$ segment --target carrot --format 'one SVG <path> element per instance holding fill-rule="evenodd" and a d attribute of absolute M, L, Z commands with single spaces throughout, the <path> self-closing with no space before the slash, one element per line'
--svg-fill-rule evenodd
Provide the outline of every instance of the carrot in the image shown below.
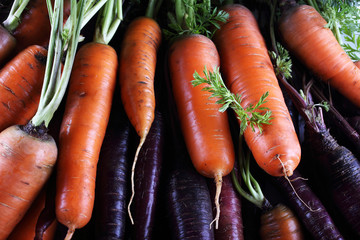
<path fill-rule="evenodd" d="M 234 169 L 231 174 L 235 188 L 241 196 L 252 203 L 261 210 L 260 223 L 260 236 L 262 240 L 283 239 L 303 239 L 303 233 L 299 221 L 292 212 L 293 211 L 284 204 L 278 203 L 277 205 L 273 206 L 263 194 L 260 186 L 250 171 L 250 160 L 251 154 L 248 148 L 244 148 L 243 140 L 240 137 L 239 152 L 239 173 Z M 244 181 L 242 181 L 246 186 L 249 191 L 249 193 L 244 190 L 240 184 L 237 176 L 240 175 Z M 285 179 L 289 182 L 288 178 Z"/>
<path fill-rule="evenodd" d="M 33 132 L 29 131 L 29 128 L 15 125 L 3 130 L 0 134 L 0 150 L 1 154 L 0 159 L 0 214 L 0 239 L 6 239 L 10 233 L 25 214 L 40 191 L 42 187 L 49 177 L 55 163 L 57 156 L 57 150 L 55 142 L 52 137 L 45 133 L 37 135 Z M 35 129 L 40 132 L 41 128 Z M 42 135 L 40 139 L 39 135 Z"/>
<path fill-rule="evenodd" d="M 73 26 L 73 32 L 66 36 L 62 35 L 62 22 L 59 21 L 63 7 L 61 0 L 56 0 L 52 21 L 53 25 L 50 37 L 50 43 L 58 42 L 56 45 L 52 44 L 49 48 L 52 57 L 47 57 L 46 67 L 40 100 L 38 110 L 26 125 L 14 125 L 7 128 L 0 133 L 0 213 L 0 239 L 5 239 L 24 215 L 50 176 L 52 170 L 57 158 L 58 151 L 55 140 L 47 132 L 47 127 L 53 115 L 60 103 L 67 83 L 67 78 L 77 44 L 79 39 L 81 19 L 83 15 L 83 8 L 85 2 L 81 1 L 79 11 L 73 11 L 71 16 L 75 19 L 79 19 L 77 25 Z M 63 75 L 60 75 L 61 71 L 60 59 L 65 50 L 63 46 L 67 47 L 67 54 L 64 66 Z M 77 3 L 73 1 L 72 8 L 77 9 Z M 54 58 L 54 52 L 58 53 L 60 58 Z M 53 74 L 49 74 L 49 69 L 53 69 Z"/>
<path fill-rule="evenodd" d="M 0 131 L 1 131 L 10 126 L 16 124 L 26 124 L 34 115 L 38 106 L 45 69 L 47 51 L 42 46 L 34 45 L 25 49 L 3 67 L 0 71 L 0 111 L 2 112 L 0 120 Z"/>
<path fill-rule="evenodd" d="M 191 85 L 191 81 L 194 71 L 201 71 L 206 65 L 210 70 L 220 65 L 218 53 L 215 46 L 210 39 L 202 35 L 195 35 L 190 35 L 184 36 L 173 43 L 169 51 L 169 67 L 172 87 L 183 134 L 190 157 L 195 167 L 199 173 L 207 177 L 215 179 L 216 186 L 216 205 L 218 210 L 216 220 L 219 218 L 219 209 L 218 200 L 221 189 L 222 177 L 230 173 L 233 167 L 234 161 L 234 149 L 230 132 L 227 115 L 218 111 L 219 106 L 214 99 L 209 100 L 210 94 L 203 91 L 199 88 L 195 88 Z"/>
<path fill-rule="evenodd" d="M 116 51 L 106 43 L 112 38 L 105 40 L 105 36 L 100 34 L 95 36 L 94 41 L 86 44 L 81 47 L 76 55 L 71 75 L 65 109 L 59 136 L 59 156 L 57 170 L 56 200 L 55 200 L 57 220 L 68 228 L 66 239 L 71 239 L 75 229 L 84 227 L 90 220 L 93 210 L 95 194 L 95 185 L 97 166 L 101 147 L 105 134 L 109 119 L 113 94 L 115 88 L 118 63 Z M 114 5 L 119 3 L 116 1 L 108 1 L 104 8 L 117 9 Z M 98 29 L 103 23 L 99 21 Z M 119 17 L 114 20 L 119 23 Z"/>
<path fill-rule="evenodd" d="M 277 204 L 273 209 L 262 214 L 261 218 L 261 222 L 260 235 L 262 240 L 286 239 L 291 240 L 295 240 L 304 239 L 302 233 L 300 229 L 300 224 L 299 222 L 290 209 L 286 206 L 282 204 Z"/>
<path fill-rule="evenodd" d="M 338 42 L 330 29 L 325 26 L 327 23 L 321 15 L 312 7 L 308 5 L 303 5 L 289 4 L 288 8 L 283 11 L 279 23 L 278 27 L 286 47 L 309 69 L 323 81 L 327 83 L 352 102 L 355 106 L 360 107 L 360 69 L 356 67 L 352 60 L 346 53 Z"/>
<path fill-rule="evenodd" d="M 229 14 L 229 19 L 226 23 L 222 24 L 220 29 L 214 33 L 214 41 L 219 51 L 221 66 L 221 73 L 223 74 L 225 81 L 231 92 L 241 95 L 241 105 L 245 108 L 256 103 L 266 91 L 269 93 L 265 103 L 262 106 L 269 109 L 272 114 L 270 124 L 264 124 L 262 132 L 257 129 L 247 128 L 244 133 L 245 140 L 252 152 L 256 161 L 261 168 L 269 174 L 275 176 L 280 176 L 284 175 L 291 176 L 294 170 L 298 165 L 300 160 L 301 150 L 299 142 L 288 110 L 284 101 L 283 95 L 277 81 L 266 46 L 255 19 L 251 12 L 245 7 L 241 5 L 227 5 L 222 9 Z"/>
<path fill-rule="evenodd" d="M 131 179 L 132 193 L 128 207 L 128 211 L 131 222 L 134 223 L 131 213 L 131 204 L 135 194 L 134 183 L 134 175 L 137 159 L 141 148 L 144 143 L 154 120 L 155 110 L 155 102 L 154 81 L 157 58 L 157 52 L 161 42 L 161 30 L 157 22 L 152 18 L 154 5 L 155 1 L 149 1 L 148 10 L 146 16 L 139 17 L 132 21 L 126 31 L 121 46 L 119 61 L 119 79 L 121 95 L 121 99 L 126 113 L 131 123 L 135 129 L 140 139 L 135 155 L 131 172 Z"/>
<path fill-rule="evenodd" d="M 33 240 L 35 236 L 36 231 L 36 227 L 37 221 L 41 213 L 45 206 L 46 194 L 45 190 L 42 190 L 35 200 L 26 214 L 10 235 L 7 240 Z M 46 230 L 42 239 L 47 240 L 53 239 L 55 235 L 55 232 L 57 224 L 54 220 Z"/>

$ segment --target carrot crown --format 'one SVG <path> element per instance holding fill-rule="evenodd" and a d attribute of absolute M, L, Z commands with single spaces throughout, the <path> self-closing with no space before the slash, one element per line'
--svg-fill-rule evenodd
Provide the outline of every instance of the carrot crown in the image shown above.
<path fill-rule="evenodd" d="M 3 22 L 3 26 L 10 32 L 13 32 L 20 23 L 20 17 L 23 12 L 28 4 L 30 0 L 15 0 L 13 3 L 8 16 L 6 20 Z"/>

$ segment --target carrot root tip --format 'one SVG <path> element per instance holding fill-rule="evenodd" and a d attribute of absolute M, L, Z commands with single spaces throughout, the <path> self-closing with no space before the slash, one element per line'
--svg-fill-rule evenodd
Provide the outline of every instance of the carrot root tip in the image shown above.
<path fill-rule="evenodd" d="M 73 227 L 69 227 L 66 235 L 64 240 L 70 240 L 72 237 L 75 231 L 75 227 L 71 226 Z"/>
<path fill-rule="evenodd" d="M 140 139 L 140 141 L 136 151 L 132 167 L 131 172 L 131 188 L 132 192 L 128 205 L 128 214 L 132 225 L 134 225 L 134 220 L 131 213 L 131 206 L 133 199 L 135 195 L 135 185 L 134 181 L 135 173 L 135 167 L 137 162 L 138 156 L 143 145 L 145 141 L 147 134 L 146 132 Z"/>
<path fill-rule="evenodd" d="M 219 173 L 215 175 L 215 180 L 216 188 L 215 199 L 216 215 L 214 219 L 210 224 L 210 230 L 211 228 L 213 223 L 215 222 L 215 229 L 218 229 L 218 227 L 220 216 L 220 196 L 222 185 L 222 174 L 219 174 Z"/>

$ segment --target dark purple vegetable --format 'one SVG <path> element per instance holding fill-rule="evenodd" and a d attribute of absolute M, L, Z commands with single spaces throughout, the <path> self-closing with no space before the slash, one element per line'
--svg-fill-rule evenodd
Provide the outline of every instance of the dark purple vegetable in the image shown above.
<path fill-rule="evenodd" d="M 212 202 L 205 178 L 198 173 L 196 171 L 190 164 L 190 159 L 187 157 L 183 157 L 182 161 L 186 161 L 185 166 L 176 168 L 169 174 L 167 193 L 167 206 L 169 214 L 169 224 L 172 234 L 172 239 L 193 240 L 209 240 L 214 239 L 214 227 L 210 228 L 210 224 L 214 218 L 212 212 Z"/>
<path fill-rule="evenodd" d="M 131 145 L 131 126 L 124 112 L 121 111 L 120 116 L 116 116 L 113 112 L 119 112 L 119 109 L 113 108 L 112 114 L 109 123 L 100 154 L 97 173 L 97 179 L 95 205 L 95 213 L 96 239 L 124 239 L 127 220 L 128 220 L 127 212 L 128 188 L 130 169 L 129 161 L 131 148 L 128 147 Z"/>
<path fill-rule="evenodd" d="M 152 239 L 152 235 L 155 221 L 159 185 L 162 166 L 162 161 L 163 157 L 165 132 L 163 116 L 160 111 L 155 111 L 155 118 L 144 144 L 139 154 L 137 165 L 135 172 L 135 194 L 132 209 L 134 219 L 133 232 L 132 230 L 133 239 L 145 240 L 146 239 Z"/>
<path fill-rule="evenodd" d="M 322 108 L 314 106 L 309 87 L 312 85 L 304 86 L 305 100 L 280 74 L 278 76 L 279 81 L 283 84 L 295 103 L 299 112 L 306 122 L 305 129 L 305 140 L 304 144 L 311 150 L 313 157 L 317 162 L 311 165 L 314 171 L 316 170 L 318 175 L 323 174 L 318 180 L 321 181 L 323 188 L 328 190 L 333 201 L 336 206 L 353 229 L 360 235 L 360 163 L 350 150 L 343 146 L 339 145 L 337 141 L 333 138 L 326 126 L 323 119 Z"/>
<path fill-rule="evenodd" d="M 275 178 L 278 184 L 277 185 L 284 191 L 288 198 L 289 203 L 299 217 L 299 220 L 303 222 L 304 225 L 311 234 L 315 240 L 321 240 L 337 240 L 344 239 L 343 237 L 335 225 L 331 217 L 318 197 L 314 193 L 307 183 L 302 177 L 299 172 L 295 170 L 293 175 L 289 179 L 291 182 L 291 186 L 288 180 L 283 177 Z"/>
<path fill-rule="evenodd" d="M 229 240 L 233 239 L 236 240 L 240 240 L 244 239 L 243 232 L 243 227 L 241 207 L 241 202 L 240 197 L 235 190 L 230 175 L 223 177 L 222 191 L 220 195 L 220 202 L 221 212 L 219 221 L 219 225 L 218 229 L 215 229 L 215 240 Z M 212 182 L 210 185 L 210 192 L 212 200 L 215 195 L 215 185 L 212 180 Z M 215 211 L 212 213 L 215 214 Z"/>

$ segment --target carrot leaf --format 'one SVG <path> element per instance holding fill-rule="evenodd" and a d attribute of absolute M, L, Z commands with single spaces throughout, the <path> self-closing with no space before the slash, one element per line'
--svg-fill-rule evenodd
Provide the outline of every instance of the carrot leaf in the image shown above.
<path fill-rule="evenodd" d="M 228 19 L 228 14 L 224 11 L 216 9 L 211 6 L 211 1 L 182 0 L 175 0 L 175 14 L 169 12 L 168 15 L 169 20 L 168 29 L 164 29 L 164 33 L 167 38 L 171 38 L 176 37 L 180 35 L 193 34 L 201 34 L 211 38 L 215 31 L 221 27 L 219 23 L 224 22 Z"/>
<path fill-rule="evenodd" d="M 269 54 L 272 59 L 275 63 L 275 71 L 276 75 L 280 74 L 281 73 L 287 79 L 291 78 L 292 66 L 292 62 L 290 58 L 289 53 L 281 44 L 277 42 L 276 45 L 276 51 L 279 53 L 277 53 L 274 51 L 269 51 Z"/>
<path fill-rule="evenodd" d="M 195 87 L 200 85 L 205 84 L 202 89 L 203 91 L 207 91 L 211 93 L 210 98 L 217 98 L 216 103 L 220 105 L 219 111 L 223 112 L 230 108 L 234 110 L 241 123 L 240 126 L 240 133 L 242 134 L 249 125 L 254 132 L 256 126 L 261 133 L 263 124 L 272 124 L 270 123 L 272 112 L 267 108 L 261 106 L 266 102 L 269 92 L 264 93 L 256 104 L 251 104 L 245 108 L 242 107 L 241 102 L 241 95 L 232 93 L 230 91 L 225 85 L 220 73 L 219 68 L 215 68 L 213 72 L 207 70 L 205 65 L 204 72 L 205 77 L 201 77 L 196 71 L 193 76 L 192 85 Z"/>

